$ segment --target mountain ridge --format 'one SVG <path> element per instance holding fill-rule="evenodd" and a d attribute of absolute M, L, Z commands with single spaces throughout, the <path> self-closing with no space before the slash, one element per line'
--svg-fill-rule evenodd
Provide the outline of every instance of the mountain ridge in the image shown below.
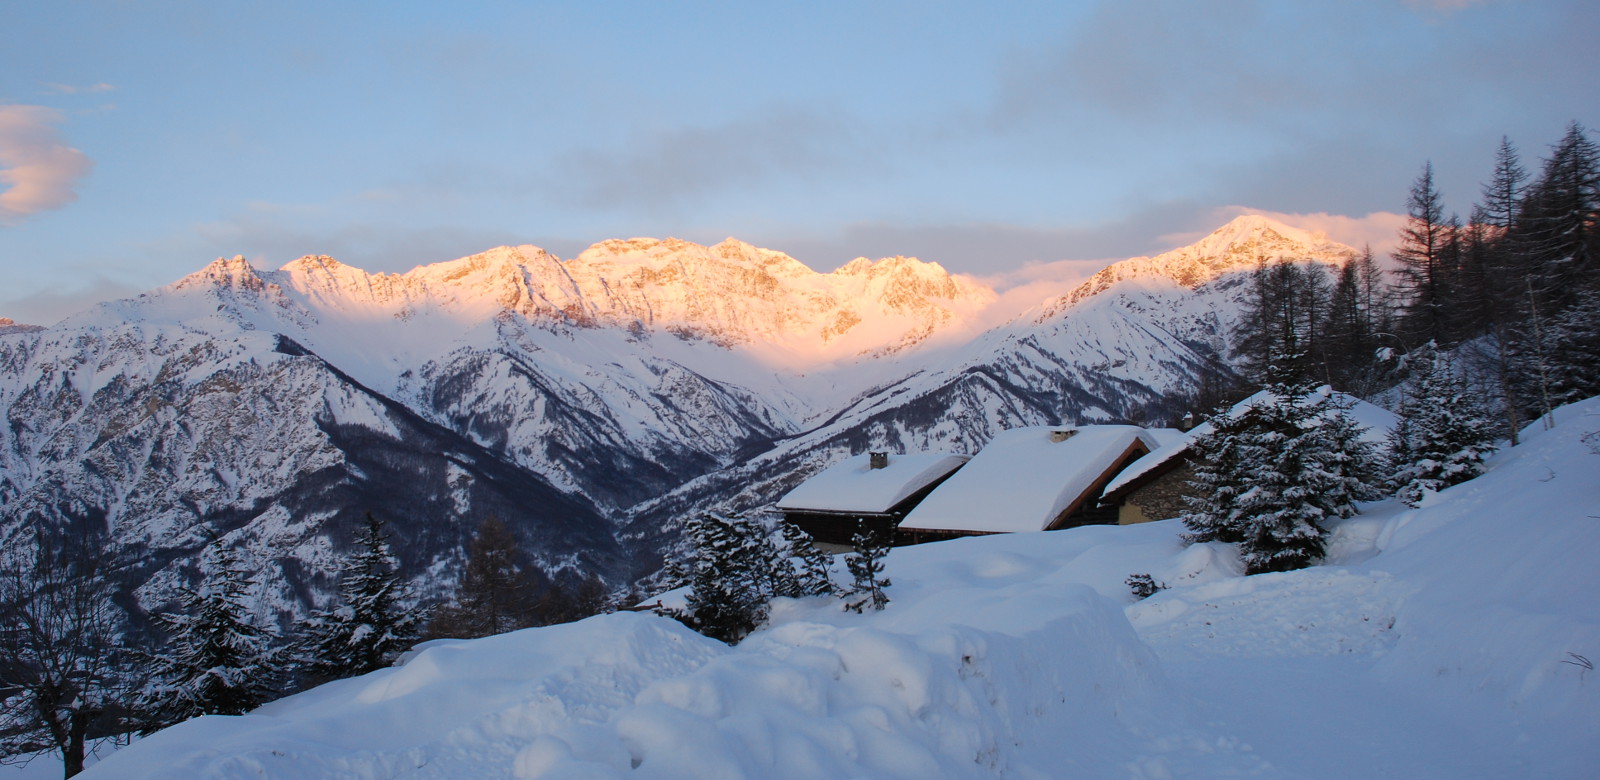
<path fill-rule="evenodd" d="M 98 307 L 44 330 L 0 334 L 0 514 L 0 534 L 14 534 L 25 517 L 64 527 L 102 527 L 141 574 L 151 608 L 194 572 L 181 564 L 197 539 L 220 537 L 258 561 L 285 561 L 288 586 L 262 596 L 263 610 L 289 621 L 323 599 L 326 554 L 367 508 L 396 516 L 406 571 L 434 586 L 461 564 L 465 536 L 486 513 L 496 513 L 523 541 L 543 568 L 594 571 L 616 585 L 653 570 L 686 515 L 712 508 L 740 511 L 762 507 L 806 474 L 865 449 L 975 451 L 997 432 L 1015 426 L 1162 417 L 1203 374 L 1227 370 L 1228 341 L 1252 241 L 1287 259 L 1340 262 L 1349 248 L 1326 250 L 1268 222 L 1246 222 L 1215 234 L 1211 247 L 1152 257 L 1046 319 L 1022 318 L 962 340 L 995 292 L 931 263 L 904 257 L 854 261 L 823 275 L 784 254 L 731 239 L 709 247 L 675 239 L 612 239 L 564 262 L 536 247 L 505 247 L 396 274 L 370 273 L 315 254 L 263 272 L 241 257 L 219 259 L 161 289 Z M 1214 270 L 1191 289 L 1175 281 L 1185 262 Z M 420 477 L 402 488 L 397 463 Z"/>

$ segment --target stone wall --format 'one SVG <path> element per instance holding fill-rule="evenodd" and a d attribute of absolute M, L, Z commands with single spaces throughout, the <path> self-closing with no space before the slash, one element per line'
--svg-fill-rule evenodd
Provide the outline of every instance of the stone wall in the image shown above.
<path fill-rule="evenodd" d="M 1192 466 L 1186 461 L 1134 491 L 1124 499 L 1119 509 L 1118 523 L 1125 524 L 1170 519 L 1186 512 L 1188 508 L 1182 497 L 1191 491 L 1188 481 L 1193 477 Z"/>

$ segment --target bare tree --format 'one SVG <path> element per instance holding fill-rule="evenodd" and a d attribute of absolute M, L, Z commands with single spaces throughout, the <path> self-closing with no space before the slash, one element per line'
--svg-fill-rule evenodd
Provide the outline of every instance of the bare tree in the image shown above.
<path fill-rule="evenodd" d="M 49 539 L 36 530 L 31 545 L 18 545 L 0 564 L 0 763 L 25 763 L 46 750 L 60 754 L 66 778 L 83 771 L 85 754 L 95 743 L 130 730 L 130 662 L 119 641 L 118 630 L 122 615 L 113 604 L 98 549 L 91 544 Z"/>

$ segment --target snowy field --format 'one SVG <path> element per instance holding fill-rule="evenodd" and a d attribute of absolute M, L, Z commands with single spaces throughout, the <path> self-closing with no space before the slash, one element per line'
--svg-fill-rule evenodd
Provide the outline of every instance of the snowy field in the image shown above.
<path fill-rule="evenodd" d="M 84 778 L 463 778 L 1204 777 L 1591 778 L 1600 774 L 1600 674 L 1585 666 L 1600 655 L 1600 398 L 1559 410 L 1554 431 L 1530 428 L 1523 446 L 1497 455 L 1485 476 L 1432 497 L 1415 509 L 1384 501 L 1334 528 L 1327 566 L 1245 578 L 1227 545 L 1182 546 L 1176 522 L 987 537 L 898 549 L 887 560 L 893 601 L 883 613 L 854 616 L 826 600 L 780 601 L 769 625 L 732 649 L 653 615 L 617 614 L 478 640 L 430 642 L 400 667 L 324 686 L 239 717 L 206 717 L 169 729 L 105 759 Z M 1122 580 L 1145 571 L 1172 587 L 1136 603 Z M 46 776 L 43 760 L 25 773 Z"/>

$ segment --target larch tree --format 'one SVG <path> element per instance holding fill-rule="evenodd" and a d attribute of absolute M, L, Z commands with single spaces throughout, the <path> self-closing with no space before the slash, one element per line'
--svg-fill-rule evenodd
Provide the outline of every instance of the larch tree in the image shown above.
<path fill-rule="evenodd" d="M 1430 161 L 1412 186 L 1407 205 L 1407 222 L 1401 232 L 1401 242 L 1392 255 L 1398 264 L 1399 284 L 1404 296 L 1404 322 L 1412 343 L 1431 341 L 1446 343 L 1446 308 L 1451 294 L 1448 260 L 1451 232 L 1443 213 L 1442 199 L 1434 181 L 1434 172 Z"/>
<path fill-rule="evenodd" d="M 428 637 L 474 638 L 499 634 L 534 625 L 539 593 L 535 572 L 527 561 L 510 529 L 492 514 L 483 521 L 469 545 L 465 565 L 451 602 L 436 610 L 426 632 Z"/>

